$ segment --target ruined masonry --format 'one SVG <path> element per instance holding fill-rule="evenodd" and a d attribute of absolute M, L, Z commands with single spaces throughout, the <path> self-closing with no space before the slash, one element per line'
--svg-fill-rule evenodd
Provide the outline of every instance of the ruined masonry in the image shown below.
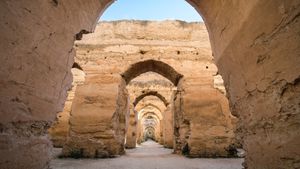
<path fill-rule="evenodd" d="M 214 84 L 213 76 L 220 74 L 224 82 L 231 113 L 237 118 L 234 143 L 241 144 L 246 153 L 244 166 L 248 169 L 300 168 L 300 151 L 299 147 L 300 129 L 299 121 L 300 117 L 300 24 L 299 20 L 300 0 L 253 0 L 249 1 L 235 0 L 186 0 L 203 18 L 209 36 L 199 36 L 205 26 L 195 26 L 195 30 L 188 34 L 190 25 L 179 22 L 169 23 L 170 29 L 151 35 L 150 27 L 160 27 L 157 23 L 142 22 L 139 30 L 124 28 L 117 32 L 118 25 L 128 23 L 124 22 L 111 24 L 103 23 L 97 26 L 98 19 L 114 0 L 40 0 L 36 1 L 14 0 L 1 0 L 0 5 L 0 50 L 0 133 L 0 168 L 11 169 L 42 169 L 50 167 L 52 144 L 48 132 L 53 122 L 58 126 L 66 126 L 51 132 L 61 132 L 55 139 L 58 146 L 60 140 L 67 139 L 64 149 L 65 155 L 76 154 L 91 157 L 97 156 L 102 157 L 124 153 L 124 147 L 131 146 L 131 137 L 138 142 L 148 138 L 156 139 L 167 147 L 171 145 L 179 153 L 185 153 L 191 156 L 204 156 L 224 155 L 224 148 L 231 144 L 232 132 L 235 121 L 224 107 L 227 103 L 219 82 Z M 139 88 L 135 81 L 148 71 L 155 72 L 171 81 L 172 91 L 171 97 L 160 91 L 152 97 L 164 96 L 167 101 L 167 105 L 145 107 L 150 96 L 133 104 L 136 97 L 130 92 Z M 74 82 L 73 86 L 77 85 L 74 97 L 72 95 L 72 68 L 81 67 L 85 75 L 84 82 Z M 62 115 L 59 119 L 70 120 L 70 125 L 60 124 L 56 117 L 63 109 L 72 113 Z M 173 111 L 173 119 L 174 128 L 170 129 L 170 117 L 163 117 Z M 66 100 L 72 102 L 71 108 L 65 106 Z M 141 109 L 145 110 L 141 117 L 136 117 Z M 211 144 L 211 138 L 215 138 L 218 144 Z M 167 137 L 169 132 L 174 133 L 174 138 Z M 103 39 L 93 38 L 103 34 Z M 207 126 L 202 126 L 202 121 L 208 122 Z M 184 38 L 189 38 L 193 41 L 187 42 Z M 96 31 L 96 34 L 84 35 Z M 81 40 L 74 45 L 74 40 Z M 199 99 L 202 104 L 195 104 Z M 95 111 L 97 106 L 102 111 Z M 137 127 L 132 126 L 137 120 Z M 128 132 L 137 134 L 133 137 Z M 202 135 L 208 136 L 204 141 Z M 95 104 L 96 99 L 102 102 Z M 118 46 L 121 38 L 123 43 Z M 173 47 L 168 45 L 171 40 Z M 221 116 L 213 117 L 214 113 Z M 222 123 L 216 123 L 223 118 Z M 175 139 L 172 145 L 170 139 Z M 163 37 L 159 41 L 156 37 Z M 78 65 L 74 66 L 74 59 Z M 88 120 L 90 125 L 85 125 Z M 143 136 L 142 131 L 147 131 Z M 218 137 L 220 133 L 224 136 Z"/>
<path fill-rule="evenodd" d="M 173 148 L 176 153 L 194 157 L 228 157 L 232 155 L 229 150 L 231 146 L 237 146 L 233 134 L 236 121 L 235 117 L 231 115 L 222 80 L 213 61 L 207 31 L 203 23 L 187 23 L 180 21 L 151 22 L 147 21 L 120 21 L 116 22 L 102 22 L 97 25 L 95 33 L 83 36 L 82 40 L 76 42 L 76 53 L 75 62 L 72 71 L 83 72 L 79 74 L 73 73 L 74 79 L 73 86 L 69 93 L 68 101 L 63 112 L 58 114 L 58 122 L 49 130 L 56 147 L 63 147 L 64 156 L 72 156 L 77 155 L 85 157 L 107 157 L 124 154 L 124 148 L 135 148 L 136 143 L 141 143 L 149 137 L 168 148 Z"/>

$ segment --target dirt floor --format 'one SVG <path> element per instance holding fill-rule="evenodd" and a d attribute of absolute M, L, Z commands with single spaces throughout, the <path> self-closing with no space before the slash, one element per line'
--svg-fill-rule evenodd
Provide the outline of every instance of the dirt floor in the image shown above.
<path fill-rule="evenodd" d="M 126 150 L 126 155 L 120 157 L 108 159 L 57 159 L 52 160 L 50 169 L 242 169 L 243 158 L 231 159 L 208 159 L 200 158 L 192 159 L 177 155 L 171 154 L 173 150 L 164 148 L 160 145 L 152 141 L 148 141 L 134 149 Z M 55 157 L 57 153 L 61 149 L 56 149 Z"/>

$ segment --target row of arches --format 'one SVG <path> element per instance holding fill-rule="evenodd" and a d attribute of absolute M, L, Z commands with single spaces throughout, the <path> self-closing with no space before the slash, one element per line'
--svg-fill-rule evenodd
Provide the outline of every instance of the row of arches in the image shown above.
<path fill-rule="evenodd" d="M 146 72 L 157 72 L 167 79 L 165 75 L 169 76 L 168 81 L 172 78 L 174 82 L 179 80 L 178 77 L 182 77 L 173 67 L 161 61 L 151 60 L 146 60 L 132 64 L 125 72 L 121 74 L 121 80 L 117 82 L 118 87 L 117 100 L 117 112 L 114 113 L 112 122 L 115 126 L 114 131 L 122 131 L 126 129 L 126 132 L 122 132 L 118 133 L 119 139 L 113 138 L 116 143 L 115 147 L 121 145 L 117 150 L 109 149 L 103 150 L 106 155 L 111 156 L 121 154 L 124 152 L 124 147 L 131 148 L 135 148 L 137 143 L 141 143 L 150 138 L 164 145 L 163 136 L 163 130 L 162 125 L 165 115 L 164 109 L 169 105 L 169 101 L 161 94 L 157 91 L 151 90 L 141 90 L 137 96 L 130 102 L 126 101 L 126 97 L 128 97 L 128 92 L 126 87 L 132 79 Z M 85 141 L 81 146 L 77 141 L 79 137 L 82 139 L 90 139 L 93 135 L 87 137 L 83 134 L 77 132 L 78 125 L 86 125 L 91 122 L 86 121 L 82 119 L 77 119 L 76 116 L 85 117 L 90 116 L 94 116 L 94 114 L 88 115 L 85 114 L 88 109 L 81 108 L 86 105 L 86 102 L 77 103 L 75 97 L 70 118 L 70 132 L 68 133 L 67 144 L 63 145 L 63 152 L 65 156 L 72 156 L 74 150 L 79 149 L 78 145 L 84 150 L 81 156 L 86 157 L 95 157 L 95 151 L 98 155 L 102 146 L 96 145 L 97 150 L 84 147 L 88 145 Z M 83 98 L 92 98 L 90 95 L 84 94 Z M 88 104 L 98 103 L 95 101 L 89 102 L 93 99 L 89 99 Z M 90 142 L 88 144 L 89 147 L 96 143 Z M 85 85 L 89 85 L 90 82 L 85 81 Z M 111 107 L 111 103 L 103 106 Z M 80 107 L 80 109 L 77 113 L 76 107 Z M 172 124 L 169 124 L 168 128 L 172 128 Z M 145 70 L 139 68 L 141 67 L 147 68 Z M 167 147 L 173 148 L 172 144 Z M 104 97 L 97 94 L 97 97 Z M 148 132 L 152 133 L 151 138 Z M 152 99 L 156 100 L 154 104 Z M 76 125 L 73 123 L 76 119 Z M 89 152 L 85 153 L 87 148 Z M 162 65 L 167 69 L 163 69 Z M 110 123 L 103 125 L 111 125 Z M 174 133 L 169 133 L 167 134 L 171 135 Z M 112 144 L 112 140 L 108 143 Z M 75 91 L 80 93 L 81 91 Z"/>
<path fill-rule="evenodd" d="M 240 135 L 243 139 L 244 147 L 247 152 L 246 163 L 248 168 L 297 168 L 299 152 L 297 148 L 299 135 L 298 113 L 299 87 L 299 23 L 298 19 L 299 1 L 295 0 L 284 1 L 280 0 L 270 1 L 266 0 L 246 2 L 242 1 L 194 0 L 187 0 L 202 16 L 208 29 L 214 57 L 220 73 L 224 79 L 232 110 L 240 118 Z M 75 37 L 79 32 L 92 32 L 99 17 L 113 1 L 109 0 L 79 0 L 75 1 L 38 1 L 32 4 L 25 1 L 1 1 L 0 9 L 1 21 L 1 38 L 6 42 L 1 44 L 2 54 L 1 61 L 2 65 L 1 70 L 1 118 L 2 132 L 1 136 L 4 141 L 0 144 L 6 148 L 1 151 L 4 168 L 43 168 L 48 165 L 50 146 L 49 140 L 45 136 L 48 122 L 53 121 L 56 113 L 62 109 L 70 83 L 70 70 L 73 63 L 74 53 L 72 48 Z M 39 125 L 44 126 L 38 134 L 18 126 L 21 122 L 31 126 Z M 34 138 L 18 133 L 27 132 L 35 134 Z M 273 124 L 269 129 L 262 129 L 265 125 Z"/>
<path fill-rule="evenodd" d="M 67 137 L 67 142 L 63 147 L 63 152 L 65 156 L 72 156 L 73 151 L 83 150 L 81 156 L 84 157 L 95 157 L 99 154 L 105 154 L 105 157 L 124 154 L 124 148 L 135 148 L 136 144 L 140 144 L 148 139 L 151 139 L 163 145 L 164 147 L 174 149 L 174 152 L 181 154 L 183 150 L 189 143 L 189 137 L 185 136 L 191 134 L 195 129 L 190 126 L 202 124 L 202 129 L 206 124 L 197 120 L 193 122 L 193 116 L 183 114 L 184 110 L 182 102 L 177 100 L 185 100 L 188 104 L 192 103 L 198 111 L 202 109 L 199 105 L 197 99 L 191 102 L 189 99 L 193 99 L 193 96 L 187 95 L 187 98 L 183 98 L 181 91 L 185 83 L 189 85 L 194 84 L 199 88 L 198 84 L 194 82 L 190 83 L 189 79 L 179 73 L 170 65 L 161 61 L 155 60 L 144 60 L 128 66 L 124 73 L 120 73 L 121 78 L 116 80 L 113 75 L 109 77 L 104 76 L 109 80 L 103 83 L 103 76 L 99 82 L 94 73 L 90 75 L 88 74 L 84 85 L 78 88 L 85 88 L 77 90 L 76 97 L 74 101 L 70 118 L 70 130 Z M 172 86 L 166 85 L 166 90 L 158 91 L 154 89 L 147 88 L 143 85 L 137 86 L 129 82 L 142 75 L 147 72 L 151 72 L 155 74 L 160 74 L 164 80 L 173 81 Z M 229 111 L 225 111 L 223 107 L 217 110 L 219 114 L 210 110 L 205 110 L 207 114 L 211 113 L 219 117 L 210 121 L 215 125 L 219 125 L 220 121 L 225 121 L 222 125 L 232 133 L 233 129 Z M 213 146 L 211 152 L 215 155 L 223 157 L 227 156 L 226 147 L 232 144 L 233 135 L 224 135 L 225 131 L 220 131 L 219 137 L 224 136 L 227 140 L 222 141 L 226 144 L 219 146 Z M 94 127 L 110 126 L 113 125 L 114 136 L 105 130 L 101 131 L 95 130 Z M 111 99 L 105 92 L 112 87 L 118 89 Z M 203 156 L 197 151 L 190 153 L 185 152 L 185 155 L 196 156 Z M 90 86 L 101 91 L 95 94 L 95 89 L 91 92 L 86 92 Z M 219 99 L 214 95 L 203 96 L 207 103 L 207 97 L 211 99 Z M 208 101 L 209 103 L 224 105 L 221 101 L 215 100 L 214 102 Z M 185 113 L 193 112 L 187 106 Z M 99 112 L 87 112 L 95 109 L 102 110 Z M 106 113 L 107 119 L 103 120 L 104 114 L 98 115 L 102 113 Z M 176 135 L 176 131 L 182 133 L 182 135 Z M 130 92 L 133 92 L 134 97 L 130 97 Z M 211 144 L 211 140 L 205 143 L 200 144 Z M 107 139 L 101 137 L 101 135 L 106 135 Z M 104 145 L 97 144 L 101 140 Z M 198 146 L 192 145 L 188 145 L 192 148 Z M 226 97 L 219 92 L 219 96 Z M 117 98 L 117 104 L 112 107 L 116 101 Z M 186 127 L 186 121 L 190 121 Z M 204 114 L 203 118 L 209 117 Z M 98 140 L 93 141 L 95 136 Z M 205 152 L 204 157 L 209 153 Z M 82 66 L 84 71 L 86 66 Z M 147 80 L 148 75 L 144 76 Z M 157 83 L 161 85 L 166 83 Z M 209 78 L 213 79 L 213 75 Z M 110 144 L 108 148 L 106 144 Z M 154 82 L 153 85 L 158 85 Z M 208 151 L 202 148 L 204 151 Z"/>

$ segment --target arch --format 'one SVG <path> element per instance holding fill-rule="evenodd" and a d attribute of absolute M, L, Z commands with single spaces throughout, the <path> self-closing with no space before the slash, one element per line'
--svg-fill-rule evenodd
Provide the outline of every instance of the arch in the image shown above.
<path fill-rule="evenodd" d="M 240 105 L 248 99 L 239 95 L 239 91 L 250 90 L 245 84 L 258 86 L 263 83 L 270 85 L 279 85 L 270 82 L 276 80 L 285 80 L 292 85 L 298 78 L 300 74 L 292 72 L 299 69 L 297 60 L 298 48 L 292 45 L 279 45 L 283 42 L 289 40 L 287 44 L 299 44 L 293 30 L 298 28 L 293 23 L 298 20 L 293 16 L 297 8 L 297 3 L 287 3 L 281 0 L 268 1 L 250 1 L 246 3 L 242 1 L 228 1 L 206 0 L 187 0 L 193 3 L 195 8 L 201 10 L 207 24 L 215 59 L 218 58 L 219 67 L 229 90 L 231 102 L 234 111 L 240 110 L 239 114 L 246 116 L 241 119 L 241 124 L 246 124 L 248 112 L 252 105 Z M 23 39 L 21 44 L 9 43 L 3 43 L 3 56 L 9 56 L 13 54 L 9 59 L 3 59 L 4 63 L 2 69 L 13 68 L 15 63 L 11 60 L 20 56 L 29 57 L 34 61 L 41 61 L 48 57 L 53 59 L 51 74 L 45 78 L 41 75 L 49 69 L 41 69 L 40 64 L 32 64 L 32 69 L 24 69 L 23 72 L 29 74 L 33 71 L 42 70 L 38 75 L 32 74 L 35 79 L 35 85 L 40 83 L 46 86 L 50 82 L 46 79 L 65 79 L 66 75 L 62 69 L 71 67 L 68 63 L 73 58 L 66 55 L 73 45 L 72 42 L 61 45 L 60 40 L 70 42 L 74 39 L 75 32 L 82 30 L 92 31 L 99 16 L 114 0 L 89 0 L 84 3 L 75 0 L 71 5 L 63 1 L 53 1 L 54 3 L 39 1 L 30 5 L 36 16 L 32 18 L 32 13 L 24 13 L 23 24 L 18 23 L 17 13 L 29 2 L 23 1 L 14 1 L 12 6 L 4 1 L 0 4 L 3 23 L 5 33 L 1 34 L 3 39 L 12 40 Z M 32 90 L 24 87 L 13 88 L 12 92 L 5 92 L 1 101 L 3 105 L 9 102 L 8 98 L 21 95 L 20 93 L 27 92 L 34 95 L 34 97 L 23 96 L 22 101 L 39 102 L 39 106 L 34 107 L 29 105 L 33 112 L 41 112 L 38 108 L 45 107 L 40 117 L 35 113 L 28 119 L 21 119 L 31 123 L 32 118 L 39 121 L 51 121 L 57 111 L 65 100 L 63 90 L 68 83 L 64 80 L 60 83 L 54 84 L 55 88 L 60 89 L 59 95 L 46 93 L 44 87 L 34 87 L 28 79 L 23 85 L 32 86 Z M 275 143 L 258 142 L 263 154 L 269 154 L 262 158 L 250 152 L 246 161 L 250 169 L 255 163 L 257 168 L 261 166 L 272 168 L 277 165 L 283 166 L 291 162 L 282 158 L 294 153 L 288 148 L 289 142 L 283 144 L 277 151 L 284 151 L 284 155 L 280 156 L 280 153 L 268 153 L 269 148 Z M 263 74 L 274 74 L 275 78 L 264 78 L 265 82 L 260 82 L 260 78 L 252 79 L 244 78 L 253 73 L 259 74 L 260 72 L 253 72 L 252 64 L 248 65 L 241 61 L 256 57 L 261 53 L 266 53 L 271 56 L 268 62 L 276 65 L 283 61 L 285 66 L 278 66 L 268 69 L 263 69 Z M 289 123 L 281 123 L 276 116 L 275 122 L 285 127 L 290 133 L 277 133 L 283 137 L 290 136 L 290 143 L 297 142 L 297 131 L 290 127 Z M 50 153 L 44 151 L 40 154 L 27 150 L 22 157 L 26 157 L 29 153 L 35 161 L 39 161 L 39 166 L 45 166 L 47 161 L 41 158 L 41 154 L 46 155 Z M 42 46 L 48 42 L 52 42 L 53 46 L 47 53 L 40 50 L 33 52 L 24 52 L 24 48 L 30 50 L 38 43 Z M 10 26 L 21 30 L 33 23 L 36 17 L 39 25 L 35 31 L 15 33 L 16 29 L 9 29 Z M 52 34 L 53 30 L 66 30 L 72 28 L 64 34 L 60 33 L 47 39 L 40 35 Z M 2 84 L 19 81 L 20 76 L 11 76 L 3 80 Z M 18 111 L 4 120 L 11 122 L 21 117 Z M 12 108 L 17 107 L 17 102 L 13 105 L 1 107 L 3 112 L 8 112 Z M 254 105 L 259 104 L 265 105 L 269 104 L 255 99 L 258 94 L 253 93 Z M 45 102 L 37 96 L 42 92 L 48 98 Z M 66 22 L 54 18 L 64 18 L 66 15 L 71 19 Z M 38 18 L 47 17 L 51 16 L 47 23 Z M 282 96 L 274 96 L 269 98 L 274 102 Z M 13 159 L 8 159 L 7 164 L 11 165 L 16 163 Z M 50 9 L 49 5 L 58 12 L 46 13 Z M 19 165 L 28 166 L 31 162 L 24 163 L 20 160 Z M 282 93 L 281 88 L 277 86 L 273 90 Z M 253 110 L 252 114 L 254 117 L 261 111 Z M 252 126 L 244 125 L 244 130 L 252 129 Z M 270 158 L 275 159 L 271 162 L 260 162 Z M 276 50 L 272 51 L 268 46 L 277 46 Z M 280 6 L 284 7 L 282 13 L 277 11 Z M 281 31 L 281 28 L 289 27 L 289 31 Z M 252 139 L 259 139 L 259 136 L 251 135 Z M 1 75 L 5 76 L 10 72 L 4 71 Z M 47 26 L 56 24 L 56 28 L 51 28 Z M 13 147 L 17 147 L 20 143 L 16 141 Z M 267 110 L 263 117 L 273 110 Z M 249 41 L 253 42 L 253 46 L 249 47 Z M 249 150 L 254 145 L 246 145 Z M 289 100 L 296 98 L 296 93 Z M 38 41 L 43 38 L 43 44 Z M 241 70 L 234 73 L 234 69 Z M 12 153 L 18 151 L 13 148 Z M 43 57 L 37 58 L 35 54 Z M 59 49 L 56 44 L 62 46 Z M 265 93 L 267 97 L 272 95 Z M 18 150 L 21 154 L 24 150 Z M 7 20 L 9 24 L 4 25 Z M 287 106 L 288 102 L 282 105 Z M 12 54 L 10 49 L 14 49 Z M 54 53 L 59 53 L 55 57 Z M 274 38 L 280 33 L 279 37 Z M 40 36 L 31 36 L 35 34 Z M 52 100 L 51 104 L 48 100 Z"/>
<path fill-rule="evenodd" d="M 142 121 L 146 119 L 148 118 L 146 117 L 151 117 L 149 116 L 153 117 L 156 123 L 157 124 L 158 124 L 160 119 L 158 115 L 154 112 L 145 112 L 147 113 L 143 114 L 142 119 Z"/>
<path fill-rule="evenodd" d="M 149 59 L 151 60 L 147 60 L 139 62 L 138 62 L 132 65 L 121 75 L 124 79 L 126 82 L 126 84 L 129 84 L 130 81 L 141 74 L 151 71 L 159 74 L 165 77 L 171 81 L 176 87 L 179 81 L 183 76 L 183 75 L 179 73 L 173 68 L 169 65 L 163 62 L 155 60 Z"/>
<path fill-rule="evenodd" d="M 155 128 L 152 126 L 148 126 L 144 129 L 146 130 L 150 128 L 155 131 Z"/>
<path fill-rule="evenodd" d="M 152 126 L 147 126 L 146 128 L 145 126 L 144 132 L 144 136 L 146 132 L 147 134 L 149 130 L 150 131 L 151 131 L 154 137 L 155 135 L 155 131 L 156 131 L 154 127 Z M 153 139 L 154 139 L 154 138 L 153 137 Z"/>
<path fill-rule="evenodd" d="M 144 128 L 144 133 L 147 133 L 147 131 L 151 130 L 155 136 L 156 130 L 156 128 L 152 126 L 148 126 Z"/>
<path fill-rule="evenodd" d="M 156 113 L 152 111 L 149 111 L 145 113 L 142 115 L 142 118 L 150 116 L 155 116 L 158 120 L 159 118 L 159 117 Z"/>
<path fill-rule="evenodd" d="M 134 106 L 136 106 L 141 100 L 147 96 L 155 96 L 159 98 L 165 105 L 166 107 L 170 104 L 169 103 L 164 96 L 162 96 L 159 92 L 155 91 L 150 91 L 144 92 L 143 90 L 143 94 L 137 97 L 133 103 Z"/>
<path fill-rule="evenodd" d="M 157 106 L 152 103 L 149 103 L 140 108 L 140 110 L 145 109 L 147 107 L 153 107 L 159 111 L 160 112 L 162 112 L 162 110 Z M 139 110 L 138 109 L 138 111 L 139 111 Z"/>
<path fill-rule="evenodd" d="M 151 118 L 145 118 L 142 122 L 142 124 L 144 127 L 151 126 L 157 127 L 159 124 L 159 123 L 154 116 L 146 116 L 149 117 L 153 117 Z"/>
<path fill-rule="evenodd" d="M 149 112 L 144 110 L 145 109 L 148 107 L 152 107 L 157 111 L 152 112 L 155 113 L 157 115 L 159 120 L 162 120 L 163 118 L 162 112 L 158 109 L 156 107 L 150 106 L 146 106 L 138 112 L 138 119 L 142 119 L 145 114 Z"/>
<path fill-rule="evenodd" d="M 164 111 L 168 108 L 167 107 L 160 99 L 155 96 L 148 96 L 146 97 L 139 102 L 138 103 L 134 108 L 135 109 L 138 111 L 140 111 L 142 107 L 145 108 L 149 108 L 145 105 L 152 105 L 152 107 L 157 108 L 161 113 L 166 112 Z"/>

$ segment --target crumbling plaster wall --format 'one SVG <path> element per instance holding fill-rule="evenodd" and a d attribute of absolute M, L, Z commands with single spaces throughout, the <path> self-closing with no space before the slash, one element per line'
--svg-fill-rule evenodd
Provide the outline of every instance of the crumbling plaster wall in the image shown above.
<path fill-rule="evenodd" d="M 300 157 L 299 142 L 300 132 L 299 119 L 300 113 L 299 96 L 300 56 L 300 38 L 299 34 L 300 28 L 299 16 L 300 8 L 300 2 L 296 0 L 288 0 L 284 1 L 276 0 L 233 1 L 224 2 L 210 1 L 200 1 L 194 0 L 194 4 L 199 10 L 204 18 L 209 31 L 214 57 L 220 73 L 224 79 L 225 85 L 229 99 L 232 113 L 238 116 L 239 120 L 238 127 L 239 135 L 243 141 L 243 148 L 248 152 L 244 164 L 249 168 L 260 168 L 264 169 L 281 168 L 298 168 Z"/>
<path fill-rule="evenodd" d="M 57 113 L 62 111 L 67 95 L 67 91 L 70 87 L 72 80 L 71 69 L 74 59 L 74 54 L 73 46 L 76 35 L 82 30 L 92 31 L 95 25 L 94 23 L 110 1 L 88 0 L 68 0 L 64 1 L 40 0 L 32 2 L 24 0 L 16 1 L 5 0 L 0 2 L 1 31 L 0 35 L 1 41 L 0 46 L 1 52 L 0 61 L 3 65 L 0 69 L 0 121 L 1 127 L 0 132 L 1 145 L 0 154 L 0 168 L 4 168 L 13 169 L 13 168 L 36 169 L 47 168 L 51 155 L 51 151 L 52 145 L 46 132 L 55 118 Z"/>
<path fill-rule="evenodd" d="M 203 16 L 209 31 L 214 54 L 219 70 L 223 77 L 229 94 L 232 111 L 239 116 L 241 135 L 245 141 L 244 148 L 248 151 L 246 161 L 248 168 L 256 168 L 297 167 L 299 159 L 299 150 L 297 144 L 299 137 L 299 89 L 299 56 L 299 0 L 258 0 L 248 1 L 188 0 Z M 0 168 L 46 168 L 50 157 L 49 153 L 51 146 L 45 132 L 55 117 L 57 112 L 62 111 L 67 89 L 71 83 L 70 72 L 72 64 L 73 52 L 72 48 L 75 35 L 83 30 L 92 31 L 98 17 L 112 1 L 108 0 L 93 0 L 37 1 L 33 3 L 24 0 L 16 1 L 5 0 L 0 2 L 1 28 L 1 61 L 3 65 L 0 69 L 1 99 L 0 103 L 1 127 L 1 155 Z M 259 126 L 272 125 L 267 129 L 263 129 Z M 274 105 L 279 105 L 276 109 Z"/>

